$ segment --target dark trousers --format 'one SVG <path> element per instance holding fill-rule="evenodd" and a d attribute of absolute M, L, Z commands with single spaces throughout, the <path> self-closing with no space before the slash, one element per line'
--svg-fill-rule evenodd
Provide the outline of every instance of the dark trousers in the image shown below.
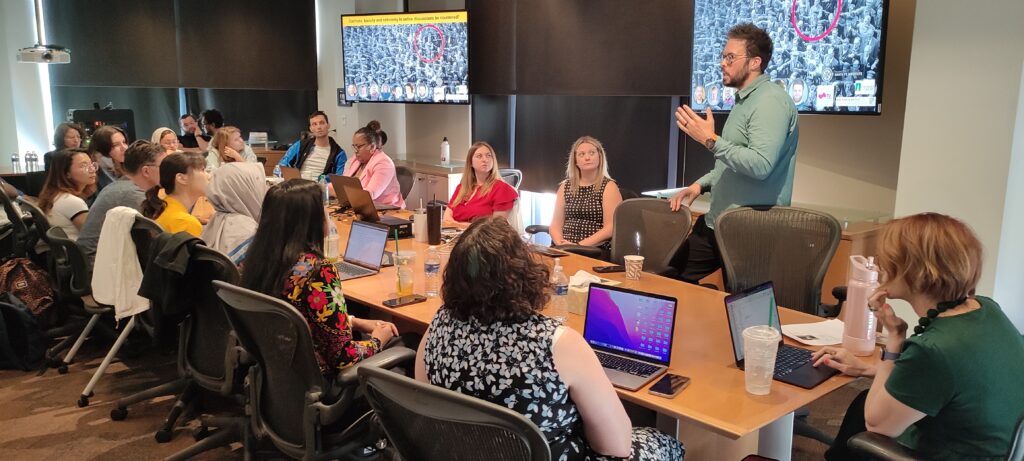
<path fill-rule="evenodd" d="M 847 443 L 850 438 L 858 433 L 866 431 L 865 414 L 865 403 L 868 390 L 864 390 L 853 400 L 848 408 L 833 444 L 825 453 L 825 459 L 828 461 L 850 461 L 854 460 L 859 461 L 869 459 L 861 455 L 853 453 L 847 446 Z"/>
<path fill-rule="evenodd" d="M 722 267 L 721 257 L 716 239 L 713 230 L 706 225 L 705 216 L 701 216 L 696 221 L 690 234 L 670 264 L 680 272 L 679 279 L 689 283 L 696 284 L 703 278 Z"/>

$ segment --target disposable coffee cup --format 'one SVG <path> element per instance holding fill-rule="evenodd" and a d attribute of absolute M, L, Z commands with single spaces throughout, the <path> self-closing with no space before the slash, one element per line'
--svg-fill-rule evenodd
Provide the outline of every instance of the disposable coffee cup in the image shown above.
<path fill-rule="evenodd" d="M 418 242 L 428 242 L 428 236 L 427 225 L 428 219 L 425 207 L 416 209 L 412 220 L 413 222 L 412 226 L 414 239 Z"/>
<path fill-rule="evenodd" d="M 771 390 L 778 348 L 781 335 L 779 331 L 769 325 L 756 325 L 745 329 L 742 333 L 743 339 L 745 386 L 748 393 L 755 395 L 768 395 Z"/>
<path fill-rule="evenodd" d="M 643 271 L 644 257 L 639 255 L 628 255 L 624 257 L 624 265 L 626 278 L 632 280 L 639 280 L 641 272 Z"/>

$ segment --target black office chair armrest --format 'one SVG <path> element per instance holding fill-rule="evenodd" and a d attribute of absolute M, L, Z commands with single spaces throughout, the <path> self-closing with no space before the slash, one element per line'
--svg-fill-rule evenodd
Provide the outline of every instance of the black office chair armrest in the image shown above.
<path fill-rule="evenodd" d="M 405 347 L 394 347 L 383 350 L 372 356 L 342 370 L 337 376 L 336 383 L 342 386 L 355 385 L 358 381 L 358 368 L 366 366 L 378 367 L 384 369 L 390 369 L 407 362 L 411 363 L 415 359 L 416 351 Z"/>
<path fill-rule="evenodd" d="M 679 270 L 673 267 L 669 266 L 667 267 L 653 267 L 645 270 L 645 272 L 653 273 L 662 276 L 670 278 L 674 278 L 678 276 Z"/>
<path fill-rule="evenodd" d="M 847 286 L 837 286 L 832 289 L 832 293 L 833 297 L 837 299 L 839 306 L 847 299 Z"/>
<path fill-rule="evenodd" d="M 534 235 L 540 233 L 549 233 L 549 226 L 545 225 L 530 225 L 525 228 L 525 232 L 529 234 Z"/>
<path fill-rule="evenodd" d="M 886 461 L 915 461 L 923 459 L 919 454 L 900 444 L 894 439 L 876 433 L 868 432 L 862 432 L 855 435 L 848 440 L 847 446 L 856 452 L 874 458 Z"/>
<path fill-rule="evenodd" d="M 591 258 L 596 259 L 604 259 L 606 256 L 606 252 L 602 248 L 583 245 L 571 244 L 566 244 L 564 245 L 557 245 L 552 247 L 554 248 L 563 251 Z"/>

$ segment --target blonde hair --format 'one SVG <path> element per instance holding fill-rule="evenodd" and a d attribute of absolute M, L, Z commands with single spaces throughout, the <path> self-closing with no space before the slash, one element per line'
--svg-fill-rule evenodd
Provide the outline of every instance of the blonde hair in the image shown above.
<path fill-rule="evenodd" d="M 237 127 L 231 126 L 225 126 L 218 129 L 218 130 L 211 141 L 211 146 L 223 160 L 222 148 L 226 147 L 233 133 L 240 133 L 240 131 Z"/>
<path fill-rule="evenodd" d="M 890 221 L 882 229 L 878 250 L 878 265 L 888 281 L 902 281 L 911 292 L 926 295 L 941 302 L 957 300 L 974 295 L 981 272 L 983 252 L 981 243 L 969 227 L 957 219 L 937 213 L 922 213 Z"/>
<path fill-rule="evenodd" d="M 495 150 L 488 142 L 475 142 L 469 149 L 466 158 L 464 171 L 460 185 L 461 185 L 459 193 L 453 199 L 451 206 L 455 206 L 469 199 L 472 195 L 476 180 L 476 176 L 473 170 L 472 165 L 473 156 L 477 149 L 483 147 L 489 150 L 494 160 L 490 174 L 486 178 L 485 183 L 481 185 L 479 195 L 483 196 L 489 193 L 496 181 L 501 181 Z"/>
<path fill-rule="evenodd" d="M 590 136 L 582 136 L 575 141 L 569 153 L 566 169 L 566 178 L 565 183 L 571 194 L 577 193 L 579 186 L 581 174 L 575 159 L 577 149 L 584 143 L 593 145 L 599 153 L 599 164 L 600 176 L 603 178 L 611 179 L 608 173 L 606 153 L 602 143 L 598 140 Z"/>

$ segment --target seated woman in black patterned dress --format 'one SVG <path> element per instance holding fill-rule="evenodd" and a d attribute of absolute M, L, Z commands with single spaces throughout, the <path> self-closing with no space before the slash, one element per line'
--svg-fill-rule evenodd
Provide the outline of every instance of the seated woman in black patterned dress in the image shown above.
<path fill-rule="evenodd" d="M 442 294 L 445 304 L 436 314 L 420 345 L 415 370 L 417 379 L 507 407 L 524 415 L 537 425 L 549 442 L 553 460 L 581 460 L 615 458 L 639 460 L 682 460 L 683 445 L 677 440 L 651 428 L 634 428 L 594 352 L 579 333 L 540 313 L 547 301 L 548 268 L 531 257 L 531 251 L 503 217 L 489 217 L 477 220 L 461 235 L 452 251 L 443 279 Z"/>
<path fill-rule="evenodd" d="M 567 163 L 566 178 L 558 188 L 555 208 L 549 229 L 553 245 L 573 244 L 609 248 L 612 235 L 614 210 L 623 199 L 616 183 L 609 176 L 606 156 L 604 148 L 600 141 L 589 136 L 583 136 L 574 143 Z"/>

